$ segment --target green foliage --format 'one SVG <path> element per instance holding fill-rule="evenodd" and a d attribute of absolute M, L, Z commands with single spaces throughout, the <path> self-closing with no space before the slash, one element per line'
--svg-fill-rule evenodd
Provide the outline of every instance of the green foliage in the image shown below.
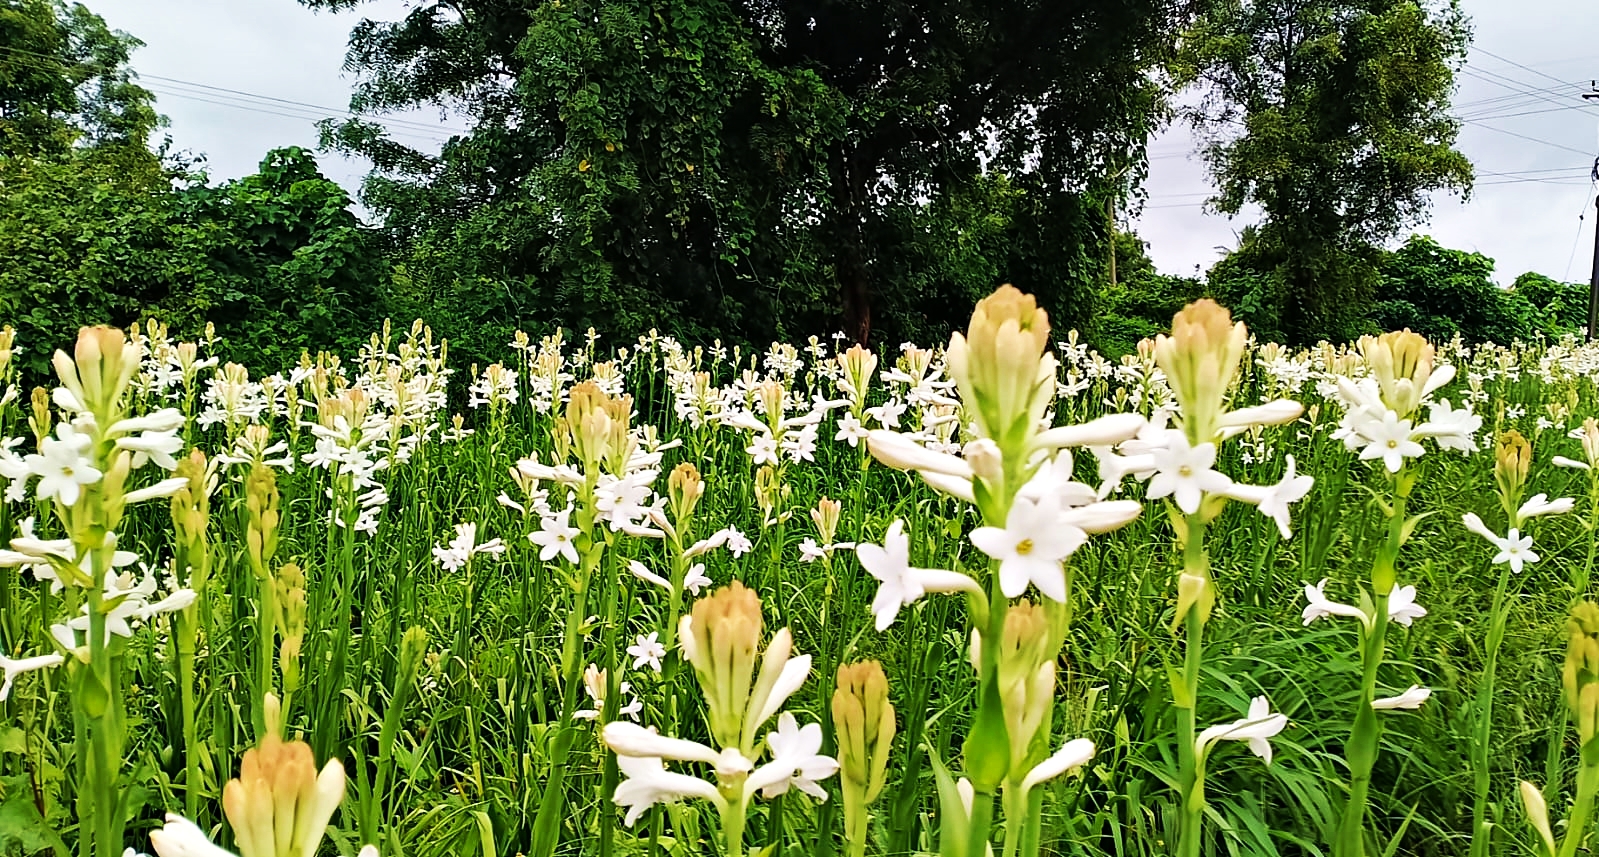
<path fill-rule="evenodd" d="M 71 153 L 59 158 L 0 158 L 0 245 L 8 249 L 0 261 L 0 315 L 16 326 L 25 343 L 71 342 L 80 326 L 104 323 L 126 325 L 145 317 L 158 318 L 183 335 L 194 335 L 210 320 L 230 339 L 225 356 L 256 367 L 293 363 L 302 348 L 353 347 L 382 314 L 383 257 L 373 235 L 360 227 L 341 188 L 317 173 L 314 162 L 304 150 L 279 150 L 266 157 L 260 174 L 212 188 L 177 167 L 147 170 L 146 153 L 125 150 Z M 50 350 L 32 347 L 21 357 L 27 370 L 47 372 Z"/>
<path fill-rule="evenodd" d="M 1471 164 L 1452 147 L 1460 125 L 1448 112 L 1455 65 L 1463 58 L 1468 36 L 1463 16 L 1453 3 L 1435 11 L 1410 0 L 1354 3 L 1347 0 L 1265 0 L 1211 3 L 1187 37 L 1175 70 L 1177 81 L 1207 86 L 1207 101 L 1191 115 L 1211 134 L 1205 155 L 1219 191 L 1214 205 L 1230 214 L 1252 203 L 1264 210 L 1264 221 L 1240 249 L 1235 280 L 1258 298 L 1289 341 L 1342 340 L 1359 333 L 1377 280 L 1370 266 L 1371 250 L 1423 216 L 1433 190 L 1469 188 Z"/>
<path fill-rule="evenodd" d="M 0 156 L 62 154 L 75 145 L 96 148 L 114 147 L 142 153 L 150 134 L 165 123 L 153 110 L 154 95 L 136 84 L 129 64 L 131 52 L 143 44 L 130 35 L 110 29 L 102 19 L 77 2 L 70 6 L 62 0 L 0 0 Z"/>
<path fill-rule="evenodd" d="M 1533 328 L 1552 338 L 1577 333 L 1586 326 L 1590 288 L 1589 284 L 1563 283 L 1535 272 L 1526 272 L 1519 276 L 1511 286 L 1511 292 L 1524 300 L 1530 313 L 1529 320 Z"/>
<path fill-rule="evenodd" d="M 1161 100 L 1147 73 L 1166 51 L 1181 12 L 1159 2 L 1025 3 L 1002 7 L 970 2 L 753 4 L 720 0 L 602 0 L 529 6 L 489 0 L 419 4 L 400 22 L 365 21 L 352 33 L 349 64 L 365 76 L 353 104 L 362 111 L 447 106 L 472 124 L 435 158 L 407 149 L 361 121 L 326 126 L 326 142 L 375 161 L 362 195 L 408 254 L 406 270 L 418 298 L 459 291 L 489 298 L 488 312 L 518 312 L 523 328 L 560 325 L 629 337 L 651 327 L 690 337 L 754 341 L 844 327 L 853 335 L 895 341 L 961 324 L 961 308 L 1005 278 L 1038 292 L 1067 319 L 1088 320 L 1101 230 L 1088 225 L 1089 199 L 1132 180 Z M 478 307 L 438 307 L 469 322 Z M 312 7 L 345 8 L 348 0 L 302 0 Z"/>
<path fill-rule="evenodd" d="M 1158 274 L 1147 255 L 1147 243 L 1132 233 L 1118 233 L 1114 240 L 1117 280 L 1105 285 L 1101 293 L 1098 311 L 1090 328 L 1090 341 L 1101 351 L 1113 357 L 1134 352 L 1139 341 L 1169 330 L 1172 317 L 1187 304 L 1211 294 L 1205 283 L 1195 278 Z"/>
<path fill-rule="evenodd" d="M 1385 255 L 1381 266 L 1382 282 L 1377 292 L 1372 319 L 1381 331 L 1408 328 L 1441 343 L 1457 335 L 1472 343 L 1491 341 L 1506 343 L 1529 336 L 1528 317 L 1531 307 L 1518 292 L 1501 290 L 1492 280 L 1494 262 L 1481 254 L 1444 248 L 1429 236 L 1412 236 L 1399 250 Z"/>

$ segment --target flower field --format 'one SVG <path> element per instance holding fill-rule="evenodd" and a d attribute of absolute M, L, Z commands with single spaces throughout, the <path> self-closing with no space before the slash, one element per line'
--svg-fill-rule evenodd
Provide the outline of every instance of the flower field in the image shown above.
<path fill-rule="evenodd" d="M 943 344 L 875 353 L 831 339 L 747 351 L 653 335 L 628 344 L 518 335 L 497 365 L 458 367 L 424 325 L 378 332 L 358 355 L 313 355 L 264 378 L 218 360 L 219 342 L 174 342 L 159 325 L 88 329 L 56 355 L 49 387 L 25 390 L 11 357 L 64 344 L 0 340 L 0 645 L 0 854 L 318 855 L 942 855 L 1571 855 L 1585 852 L 1599 777 L 1599 607 L 1590 604 L 1599 495 L 1599 349 L 1569 341 L 1468 347 L 1401 332 L 1302 351 L 1256 342 L 1214 302 L 1193 303 L 1133 356 L 1110 362 L 1050 324 L 1032 299 L 1007 286 L 977 305 L 969 329 Z"/>

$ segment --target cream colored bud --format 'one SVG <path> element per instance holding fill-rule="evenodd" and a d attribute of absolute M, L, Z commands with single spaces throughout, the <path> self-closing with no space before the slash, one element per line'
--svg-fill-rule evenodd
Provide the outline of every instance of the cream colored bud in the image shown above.
<path fill-rule="evenodd" d="M 842 372 L 841 386 L 856 404 L 864 402 L 879 361 L 875 353 L 857 344 L 836 357 Z"/>
<path fill-rule="evenodd" d="M 818 501 L 817 505 L 810 513 L 811 518 L 816 527 L 824 545 L 833 543 L 837 532 L 837 528 L 841 514 L 841 502 L 824 497 Z"/>
<path fill-rule="evenodd" d="M 315 853 L 332 816 L 345 794 L 345 776 L 341 763 L 332 759 L 318 774 L 310 746 L 300 741 L 284 742 L 271 729 L 258 747 L 245 751 L 239 777 L 228 782 L 223 791 L 223 808 L 233 830 L 241 857 L 304 857 Z"/>
<path fill-rule="evenodd" d="M 744 717 L 752 687 L 757 650 L 762 631 L 761 604 L 755 592 L 735 582 L 696 602 L 690 613 L 691 621 L 683 623 L 684 646 L 706 698 L 710 730 L 719 747 L 737 747 L 741 745 Z"/>
<path fill-rule="evenodd" d="M 1001 484 L 1004 474 L 1003 454 L 999 446 L 993 441 L 987 438 L 980 438 L 966 444 L 962 451 L 963 458 L 971 468 L 973 476 L 982 480 L 992 488 L 996 488 Z"/>
<path fill-rule="evenodd" d="M 1500 494 L 1502 502 L 1514 521 L 1515 512 L 1527 481 L 1532 461 L 1532 449 L 1530 443 L 1515 429 L 1500 434 L 1495 449 L 1494 479 L 1496 487 Z"/>
<path fill-rule="evenodd" d="M 1153 348 L 1155 362 L 1165 374 L 1181 409 L 1182 427 L 1191 445 L 1214 441 L 1229 390 L 1236 375 L 1247 341 L 1247 330 L 1242 322 L 1234 323 L 1228 310 L 1210 299 L 1203 299 L 1187 306 L 1174 316 L 1171 336 L 1158 335 Z"/>
<path fill-rule="evenodd" d="M 886 781 L 886 767 L 896 729 L 894 708 L 890 702 L 886 676 L 879 661 L 840 665 L 832 702 L 841 776 L 857 793 L 864 806 L 877 800 Z"/>
<path fill-rule="evenodd" d="M 681 528 L 691 517 L 705 490 L 705 485 L 700 473 L 695 465 L 689 462 L 684 462 L 677 465 L 668 476 L 668 495 L 676 524 Z"/>
<path fill-rule="evenodd" d="M 976 417 L 979 435 L 995 440 L 1004 449 L 1016 455 L 1026 454 L 1023 446 L 1052 400 L 1055 360 L 1048 352 L 1049 326 L 1047 313 L 1038 306 L 1034 298 L 1007 284 L 977 304 L 966 336 L 953 334 L 945 356 L 949 374 L 956 382 L 967 411 Z"/>
<path fill-rule="evenodd" d="M 1529 823 L 1538 835 L 1543 846 L 1545 857 L 1554 857 L 1557 849 L 1548 815 L 1547 803 L 1540 789 L 1532 783 L 1524 780 L 1519 783 L 1518 791 L 1523 809 Z"/>
<path fill-rule="evenodd" d="M 1373 337 L 1363 337 L 1359 342 L 1360 351 L 1378 384 L 1384 404 L 1403 418 L 1411 417 L 1419 408 L 1432 380 L 1435 349 L 1425 338 L 1406 329 Z"/>
<path fill-rule="evenodd" d="M 1599 467 L 1599 420 L 1590 417 L 1583 420 L 1581 431 L 1581 443 L 1585 457 L 1591 466 Z"/>

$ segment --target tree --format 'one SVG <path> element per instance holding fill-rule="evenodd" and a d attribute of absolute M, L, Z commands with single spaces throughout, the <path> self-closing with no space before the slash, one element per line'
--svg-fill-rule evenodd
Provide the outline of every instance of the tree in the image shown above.
<path fill-rule="evenodd" d="M 442 278 L 441 286 L 499 280 L 506 302 L 539 308 L 550 321 L 626 334 L 658 324 L 680 333 L 752 339 L 843 324 L 855 338 L 904 336 L 917 324 L 943 333 L 960 321 L 955 308 L 1010 278 L 1038 294 L 1065 325 L 1087 320 L 1103 227 L 1086 227 L 1103 197 L 1136 175 L 1142 144 L 1160 111 L 1149 71 L 1167 58 L 1185 7 L 1169 0 L 865 2 L 752 2 L 744 0 L 592 0 L 531 5 L 504 0 L 422 1 L 400 22 L 365 22 L 352 33 L 349 64 L 364 74 L 352 107 L 363 112 L 443 106 L 471 125 L 435 158 L 399 145 L 371 122 L 328 125 L 327 142 L 374 160 L 362 198 L 432 269 L 409 266 L 412 275 Z M 317 9 L 355 6 L 358 0 L 301 0 Z M 1044 217 L 1064 217 L 1074 231 L 1063 236 Z M 942 259 L 928 247 L 970 250 Z"/>
<path fill-rule="evenodd" d="M 1530 313 L 1529 323 L 1536 330 L 1552 338 L 1578 333 L 1586 327 L 1590 288 L 1588 284 L 1561 282 L 1535 272 L 1526 272 L 1516 278 L 1510 289 L 1511 293 L 1525 301 Z"/>
<path fill-rule="evenodd" d="M 1472 175 L 1469 161 L 1452 148 L 1460 123 L 1448 114 L 1454 69 L 1462 62 L 1468 38 L 1465 20 L 1454 0 L 1434 10 L 1411 0 L 1225 0 L 1211 5 L 1187 35 L 1175 72 L 1177 82 L 1199 84 L 1205 100 L 1189 113 L 1206 136 L 1204 156 L 1220 191 L 1210 204 L 1231 215 L 1252 203 L 1263 209 L 1263 221 L 1240 248 L 1235 267 L 1265 277 L 1282 332 L 1292 340 L 1346 339 L 1357 333 L 1379 275 L 1371 261 L 1372 250 L 1421 218 L 1435 189 L 1468 190 Z"/>
<path fill-rule="evenodd" d="M 61 155 L 76 146 L 91 150 L 118 149 L 125 158 L 128 153 L 146 151 L 150 134 L 165 122 L 154 110 L 154 95 L 136 84 L 129 64 L 131 52 L 143 44 L 128 34 L 110 29 L 103 20 L 81 4 L 68 5 L 60 0 L 0 0 L 0 157 L 24 155 Z"/>
<path fill-rule="evenodd" d="M 1374 322 L 1381 331 L 1409 328 L 1439 343 L 1458 335 L 1472 344 L 1488 341 L 1504 343 L 1527 337 L 1532 331 L 1526 323 L 1530 308 L 1522 295 L 1499 289 L 1492 279 L 1494 261 L 1478 253 L 1444 248 L 1429 236 L 1413 235 L 1400 249 L 1384 256 L 1380 265 L 1381 281 L 1375 295 Z"/>

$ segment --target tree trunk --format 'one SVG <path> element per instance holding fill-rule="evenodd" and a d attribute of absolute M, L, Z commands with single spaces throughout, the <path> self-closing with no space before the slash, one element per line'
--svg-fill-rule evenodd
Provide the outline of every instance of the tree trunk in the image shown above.
<path fill-rule="evenodd" d="M 844 332 L 859 344 L 866 345 L 869 339 L 871 324 L 870 280 L 864 245 L 862 225 L 865 191 L 861 169 L 855 153 L 847 143 L 841 143 L 832 153 L 829 171 L 833 198 L 833 223 L 836 245 L 834 265 L 841 298 Z"/>

